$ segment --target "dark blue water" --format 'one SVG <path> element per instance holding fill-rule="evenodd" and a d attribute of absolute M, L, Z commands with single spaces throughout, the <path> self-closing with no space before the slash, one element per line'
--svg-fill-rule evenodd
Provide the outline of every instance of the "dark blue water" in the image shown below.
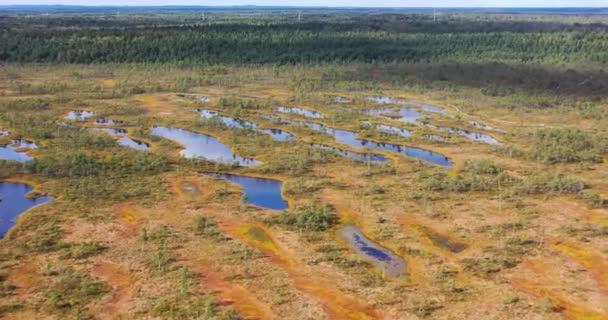
<path fill-rule="evenodd" d="M 309 118 L 315 119 L 319 119 L 324 118 L 322 114 L 316 111 L 301 108 L 293 107 L 278 107 L 274 109 L 276 111 L 284 113 L 288 113 L 300 115 Z"/>
<path fill-rule="evenodd" d="M 274 140 L 279 141 L 292 141 L 297 139 L 294 136 L 287 132 L 279 129 L 260 129 L 256 124 L 249 121 L 234 118 L 226 116 L 222 116 L 216 111 L 210 110 L 198 109 L 197 112 L 203 117 L 207 119 L 217 119 L 224 123 L 227 126 L 231 128 L 242 129 L 249 129 L 266 134 L 270 135 Z"/>
<path fill-rule="evenodd" d="M 288 120 L 283 120 L 289 123 L 306 126 L 316 131 L 320 131 L 334 136 L 337 142 L 348 145 L 352 147 L 374 150 L 382 150 L 401 154 L 410 157 L 422 160 L 445 167 L 450 167 L 454 164 L 450 159 L 441 154 L 424 149 L 387 143 L 382 143 L 356 138 L 356 132 L 330 128 L 318 123 L 307 122 Z"/>
<path fill-rule="evenodd" d="M 335 147 L 319 144 L 310 143 L 309 146 L 321 149 L 330 151 L 338 155 L 351 158 L 360 161 L 364 162 L 381 163 L 385 163 L 389 161 L 385 156 L 380 154 L 360 153 L 355 152 L 347 150 L 340 149 Z"/>
<path fill-rule="evenodd" d="M 396 255 L 389 250 L 378 245 L 366 238 L 359 228 L 353 225 L 346 225 L 339 231 L 339 235 L 350 244 L 352 248 L 360 253 L 369 261 L 386 275 L 393 277 L 399 277 L 405 274 L 407 265 L 406 261 Z"/>
<path fill-rule="evenodd" d="M 186 158 L 195 158 L 204 159 L 215 162 L 232 163 L 237 163 L 242 166 L 251 166 L 261 164 L 262 162 L 249 158 L 237 156 L 229 147 L 218 141 L 215 137 L 182 129 L 159 126 L 154 126 L 152 130 L 152 134 L 158 136 L 175 141 L 186 147 L 179 153 Z"/>
<path fill-rule="evenodd" d="M 207 175 L 218 178 L 228 180 L 241 186 L 243 190 L 244 194 L 247 198 L 249 203 L 256 206 L 276 210 L 284 210 L 288 208 L 288 204 L 281 194 L 282 182 L 277 180 L 250 177 L 228 174 L 223 174 L 207 173 Z"/>
<path fill-rule="evenodd" d="M 32 199 L 26 197 L 26 194 L 32 190 L 32 186 L 23 183 L 7 182 L 0 182 L 0 238 L 3 238 L 8 231 L 15 225 L 18 216 L 27 210 L 37 205 L 45 203 L 54 199 L 52 196 L 43 196 Z"/>
<path fill-rule="evenodd" d="M 70 120 L 83 121 L 90 117 L 95 116 L 97 112 L 91 111 L 76 110 L 74 111 L 70 111 L 66 117 L 65 118 L 65 119 Z"/>
<path fill-rule="evenodd" d="M 132 148 L 138 150 L 148 150 L 150 149 L 150 145 L 148 143 L 134 139 L 124 136 L 117 140 L 117 142 L 121 145 Z"/>

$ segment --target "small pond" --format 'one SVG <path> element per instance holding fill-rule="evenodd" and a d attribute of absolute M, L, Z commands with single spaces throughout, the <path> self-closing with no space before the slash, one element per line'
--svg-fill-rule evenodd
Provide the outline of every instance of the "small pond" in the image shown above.
<path fill-rule="evenodd" d="M 25 151 L 38 148 L 38 146 L 33 142 L 25 140 L 13 140 L 11 144 L 0 145 L 0 160 L 4 160 L 21 162 L 25 162 L 29 161 L 34 158 L 28 155 Z"/>
<path fill-rule="evenodd" d="M 241 157 L 237 155 L 227 146 L 214 137 L 208 135 L 177 128 L 158 126 L 154 126 L 152 130 L 152 135 L 159 136 L 182 144 L 186 148 L 179 153 L 186 158 L 197 158 L 204 159 L 215 162 L 231 163 L 235 162 L 242 166 L 251 166 L 261 164 L 261 162 L 250 158 Z"/>
<path fill-rule="evenodd" d="M 322 114 L 316 111 L 301 108 L 293 107 L 278 107 L 273 110 L 284 113 L 288 113 L 300 115 L 305 117 L 315 119 L 319 119 L 324 118 Z"/>
<path fill-rule="evenodd" d="M 423 124 L 420 119 L 430 118 L 429 116 L 419 111 L 416 108 L 404 107 L 402 108 L 392 108 L 372 109 L 364 111 L 365 114 L 387 119 L 409 123 L 417 125 Z"/>
<path fill-rule="evenodd" d="M 249 204 L 259 207 L 276 210 L 284 210 L 288 208 L 288 203 L 281 195 L 282 182 L 278 180 L 251 177 L 228 174 L 205 173 L 208 175 L 217 178 L 226 180 L 240 185 Z"/>
<path fill-rule="evenodd" d="M 64 118 L 68 120 L 82 121 L 86 120 L 88 118 L 92 117 L 96 115 L 96 112 L 92 111 L 76 110 L 68 112 L 70 113 Z"/>
<path fill-rule="evenodd" d="M 352 101 L 350 100 L 340 96 L 336 96 L 335 98 L 334 96 L 334 102 L 338 103 L 347 104 L 345 103 L 349 103 Z"/>
<path fill-rule="evenodd" d="M 111 135 L 118 136 L 122 136 L 127 135 L 127 131 L 125 129 L 113 128 L 89 128 L 89 130 L 95 131 L 104 132 Z"/>
<path fill-rule="evenodd" d="M 11 182 L 0 182 L 0 238 L 3 238 L 6 234 L 16 223 L 17 217 L 32 207 L 45 203 L 54 199 L 54 197 L 46 195 L 35 198 L 29 198 L 25 196 L 33 189 L 30 185 L 21 183 Z"/>
<path fill-rule="evenodd" d="M 380 246 L 367 238 L 365 236 L 358 227 L 349 224 L 342 227 L 339 231 L 339 236 L 348 242 L 351 247 L 377 268 L 382 271 L 383 274 L 390 277 L 399 277 L 405 275 L 407 271 L 407 265 L 406 261 L 389 250 Z"/>
<path fill-rule="evenodd" d="M 95 124 L 99 125 L 116 126 L 125 126 L 132 125 L 131 123 L 119 120 L 115 120 L 104 118 L 100 118 L 102 119 L 97 119 L 95 120 Z"/>
<path fill-rule="evenodd" d="M 439 129 L 465 137 L 470 140 L 496 145 L 501 145 L 503 144 L 491 136 L 484 134 L 456 128 L 443 127 Z"/>
<path fill-rule="evenodd" d="M 410 100 L 405 100 L 397 99 L 386 96 L 371 96 L 367 99 L 377 103 L 384 104 L 406 105 L 410 105 L 417 106 L 422 109 L 426 111 L 435 113 L 439 113 L 446 116 L 450 116 L 450 115 L 446 108 L 427 104 L 414 101 Z"/>

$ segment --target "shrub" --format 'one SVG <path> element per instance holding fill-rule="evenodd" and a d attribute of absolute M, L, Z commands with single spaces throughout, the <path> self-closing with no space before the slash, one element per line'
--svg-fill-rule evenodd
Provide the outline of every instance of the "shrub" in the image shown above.
<path fill-rule="evenodd" d="M 276 222 L 283 225 L 292 226 L 309 231 L 321 231 L 326 230 L 336 223 L 336 216 L 332 213 L 327 205 L 311 205 L 299 208 L 291 212 L 283 212 L 280 216 L 276 218 Z"/>
<path fill-rule="evenodd" d="M 531 153 L 532 158 L 549 163 L 563 163 L 587 161 L 598 162 L 602 160 L 600 156 L 608 151 L 608 145 L 606 139 L 602 139 L 597 136 L 593 136 L 578 129 L 566 128 L 552 128 L 550 129 L 542 129 L 537 132 L 534 138 L 534 149 Z"/>
<path fill-rule="evenodd" d="M 519 194 L 540 194 L 549 192 L 553 192 L 567 194 L 575 194 L 581 192 L 586 187 L 584 183 L 576 178 L 560 174 L 555 174 L 553 175 L 541 175 L 531 176 L 524 180 L 515 188 L 515 192 Z"/>
<path fill-rule="evenodd" d="M 491 160 L 487 159 L 482 159 L 476 160 L 470 159 L 466 161 L 466 167 L 469 172 L 476 174 L 485 174 L 496 175 L 503 172 L 503 168 L 499 166 Z"/>

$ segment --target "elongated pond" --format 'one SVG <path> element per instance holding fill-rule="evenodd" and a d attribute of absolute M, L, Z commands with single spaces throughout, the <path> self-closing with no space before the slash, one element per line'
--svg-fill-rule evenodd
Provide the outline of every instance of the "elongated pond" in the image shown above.
<path fill-rule="evenodd" d="M 64 118 L 68 120 L 82 121 L 86 120 L 88 118 L 92 117 L 96 115 L 96 112 L 92 111 L 76 110 L 68 112 L 70 113 Z"/>
<path fill-rule="evenodd" d="M 293 107 L 278 107 L 274 109 L 274 110 L 279 112 L 295 114 L 309 118 L 316 119 L 320 119 L 324 118 L 322 114 L 316 111 L 301 108 Z"/>
<path fill-rule="evenodd" d="M 266 134 L 270 135 L 274 140 L 279 141 L 291 141 L 295 140 L 295 137 L 289 133 L 280 129 L 260 129 L 255 123 L 248 121 L 220 115 L 219 112 L 212 110 L 198 109 L 197 111 L 203 118 L 210 119 L 217 119 L 223 123 L 227 126 L 231 128 L 242 129 L 249 129 Z"/>
<path fill-rule="evenodd" d="M 431 117 L 425 114 L 418 111 L 417 109 L 408 107 L 404 107 L 402 108 L 390 108 L 374 109 L 366 110 L 364 113 L 368 115 L 372 115 L 376 117 L 393 120 L 409 123 L 417 125 L 421 125 L 422 123 L 421 119 L 426 119 Z"/>
<path fill-rule="evenodd" d="M 250 177 L 237 175 L 227 174 L 205 173 L 208 175 L 217 178 L 227 180 L 240 185 L 248 202 L 253 205 L 263 208 L 278 210 L 283 210 L 288 208 L 288 203 L 281 195 L 282 182 L 278 180 Z"/>
<path fill-rule="evenodd" d="M 251 166 L 261 164 L 261 162 L 250 158 L 247 158 L 236 155 L 228 146 L 218 141 L 215 137 L 182 129 L 162 126 L 154 126 L 152 130 L 152 135 L 159 136 L 182 144 L 186 148 L 179 153 L 186 158 L 197 159 L 204 159 L 215 162 L 228 163 L 237 163 L 242 166 Z"/>
<path fill-rule="evenodd" d="M 0 238 L 3 238 L 6 234 L 16 223 L 17 217 L 32 207 L 45 203 L 54 199 L 54 197 L 46 195 L 35 198 L 29 198 L 25 195 L 34 189 L 29 185 L 21 183 L 11 182 L 0 182 Z"/>
<path fill-rule="evenodd" d="M 412 105 L 417 106 L 422 109 L 426 111 L 435 113 L 439 113 L 446 116 L 450 116 L 450 115 L 446 108 L 410 100 L 405 100 L 397 99 L 386 96 L 371 96 L 367 99 L 377 103 L 384 104 L 407 105 Z"/>
<path fill-rule="evenodd" d="M 496 145 L 502 145 L 503 143 L 497 140 L 489 135 L 477 132 L 474 132 L 462 129 L 445 127 L 446 128 L 439 128 L 445 131 L 459 135 L 464 137 L 470 140 Z"/>
<path fill-rule="evenodd" d="M 348 145 L 352 147 L 373 150 L 379 150 L 397 153 L 410 157 L 422 160 L 427 162 L 445 167 L 450 167 L 454 164 L 450 159 L 441 154 L 432 151 L 419 148 L 405 146 L 387 143 L 382 143 L 356 138 L 357 134 L 356 132 L 339 129 L 330 128 L 318 123 L 307 122 L 288 120 L 282 120 L 288 123 L 299 125 L 306 126 L 316 131 L 324 132 L 333 136 L 337 142 Z"/>
<path fill-rule="evenodd" d="M 390 277 L 399 277 L 405 275 L 407 271 L 407 265 L 406 261 L 387 249 L 382 247 L 365 237 L 365 236 L 357 226 L 348 224 L 343 227 L 339 230 L 339 236 L 343 239 L 348 242 L 350 246 L 372 264 L 386 275 Z"/>

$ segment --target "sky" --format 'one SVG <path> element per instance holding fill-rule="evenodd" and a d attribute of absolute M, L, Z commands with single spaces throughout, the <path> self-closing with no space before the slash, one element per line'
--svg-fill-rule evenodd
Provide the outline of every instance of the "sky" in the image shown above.
<path fill-rule="evenodd" d="M 0 5 L 30 5 L 34 4 L 47 5 L 61 4 L 66 5 L 128 5 L 132 6 L 149 5 L 208 5 L 215 6 L 220 5 L 224 6 L 237 5 L 273 5 L 296 6 L 324 6 L 347 7 L 608 7 L 608 0 L 386 0 L 382 1 L 366 0 L 337 0 L 333 1 L 327 0 L 229 0 L 222 1 L 212 0 L 0 0 Z"/>

